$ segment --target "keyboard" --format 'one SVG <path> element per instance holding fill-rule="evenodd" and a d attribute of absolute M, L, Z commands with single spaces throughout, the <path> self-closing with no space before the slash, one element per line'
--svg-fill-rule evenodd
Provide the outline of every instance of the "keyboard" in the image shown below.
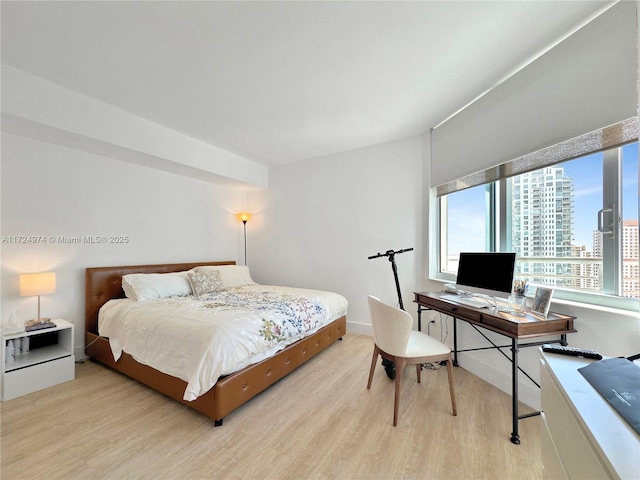
<path fill-rule="evenodd" d="M 467 306 L 475 308 L 486 308 L 489 306 L 487 302 L 466 297 L 457 295 L 442 295 L 441 298 L 446 300 Z"/>
<path fill-rule="evenodd" d="M 601 354 L 593 350 L 589 349 L 553 344 L 544 344 L 542 348 L 545 352 L 581 357 L 589 359 L 601 360 L 603 358 Z"/>

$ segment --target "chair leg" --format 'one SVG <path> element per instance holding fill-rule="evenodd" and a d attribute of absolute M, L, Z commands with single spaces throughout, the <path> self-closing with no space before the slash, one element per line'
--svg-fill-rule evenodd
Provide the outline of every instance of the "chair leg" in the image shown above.
<path fill-rule="evenodd" d="M 453 415 L 457 417 L 457 407 L 454 388 L 453 377 L 453 370 L 451 354 L 450 353 L 447 363 L 447 369 L 449 385 L 450 393 L 452 408 Z"/>
<path fill-rule="evenodd" d="M 374 349 L 370 371 L 367 387 L 367 389 L 370 389 L 378 357 L 378 350 L 377 346 L 374 345 Z"/>
<path fill-rule="evenodd" d="M 419 364 L 416 364 L 417 378 L 417 383 L 421 383 L 421 364 L 417 363 Z"/>
<path fill-rule="evenodd" d="M 401 386 L 402 376 L 403 371 L 406 364 L 406 359 L 397 357 L 393 360 L 396 366 L 395 392 L 394 405 L 394 414 L 393 425 L 396 426 L 397 424 L 399 406 Z"/>

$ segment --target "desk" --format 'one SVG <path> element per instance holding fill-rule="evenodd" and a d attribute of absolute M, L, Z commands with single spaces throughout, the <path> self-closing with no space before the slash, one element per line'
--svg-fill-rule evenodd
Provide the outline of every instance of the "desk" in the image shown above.
<path fill-rule="evenodd" d="M 457 352 L 473 351 L 488 349 L 497 349 L 512 363 L 512 425 L 511 442 L 519 445 L 518 420 L 540 414 L 539 412 L 522 415 L 518 415 L 518 372 L 520 371 L 539 387 L 540 385 L 518 366 L 518 349 L 523 347 L 538 346 L 544 343 L 555 343 L 551 340 L 521 343 L 519 340 L 559 334 L 560 338 L 554 342 L 567 345 L 566 334 L 576 332 L 573 326 L 574 317 L 550 312 L 546 318 L 531 312 L 526 312 L 521 316 L 517 316 L 491 308 L 484 308 L 480 309 L 458 304 L 450 300 L 442 298 L 445 292 L 414 292 L 414 302 L 418 304 L 418 327 L 421 331 L 421 312 L 425 310 L 434 310 L 450 316 L 454 319 L 453 325 L 454 337 L 454 366 L 458 366 Z M 457 319 L 468 323 L 493 346 L 464 350 L 458 350 L 457 331 Z M 495 332 L 511 339 L 511 345 L 498 346 L 477 327 Z M 511 354 L 510 358 L 499 348 L 511 347 Z"/>

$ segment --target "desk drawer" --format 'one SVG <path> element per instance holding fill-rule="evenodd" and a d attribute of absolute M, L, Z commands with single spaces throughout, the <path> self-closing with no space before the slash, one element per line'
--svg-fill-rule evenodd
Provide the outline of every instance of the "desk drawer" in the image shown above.
<path fill-rule="evenodd" d="M 513 321 L 507 318 L 496 318 L 495 316 L 487 315 L 482 315 L 482 325 L 504 335 L 511 337 L 517 337 L 520 335 L 521 325 L 517 320 Z"/>
<path fill-rule="evenodd" d="M 454 317 L 475 322 L 481 323 L 482 319 L 482 314 L 480 310 L 465 306 L 465 305 L 454 304 L 450 302 L 441 300 L 436 298 L 429 298 L 429 308 L 436 310 Z"/>

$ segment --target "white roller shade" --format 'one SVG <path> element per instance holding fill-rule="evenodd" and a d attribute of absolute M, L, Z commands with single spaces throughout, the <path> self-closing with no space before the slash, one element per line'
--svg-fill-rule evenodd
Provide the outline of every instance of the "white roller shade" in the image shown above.
<path fill-rule="evenodd" d="M 432 131 L 431 186 L 437 186 L 467 175 L 486 170 L 522 156 L 636 116 L 637 108 L 637 45 L 636 2 L 620 2 L 523 69 L 440 126 Z"/>

